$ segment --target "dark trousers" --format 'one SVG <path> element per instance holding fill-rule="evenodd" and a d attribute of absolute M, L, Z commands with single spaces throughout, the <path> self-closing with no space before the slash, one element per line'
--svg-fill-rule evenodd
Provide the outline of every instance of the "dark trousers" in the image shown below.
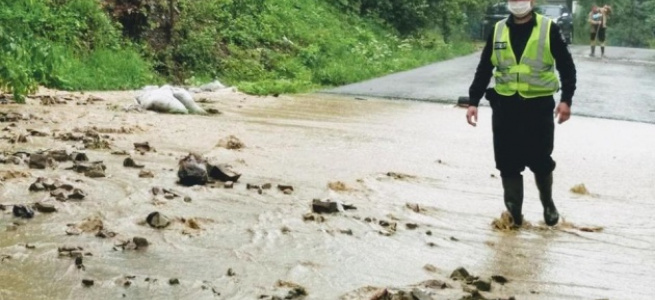
<path fill-rule="evenodd" d="M 488 89 L 487 98 L 490 102 L 492 109 L 492 124 L 494 151 L 496 167 L 501 173 L 501 177 L 517 177 L 528 167 L 535 175 L 547 175 L 555 169 L 555 163 L 551 156 L 554 144 L 554 112 L 555 102 L 553 96 L 525 99 L 517 95 L 507 97 L 499 95 L 492 89 Z"/>

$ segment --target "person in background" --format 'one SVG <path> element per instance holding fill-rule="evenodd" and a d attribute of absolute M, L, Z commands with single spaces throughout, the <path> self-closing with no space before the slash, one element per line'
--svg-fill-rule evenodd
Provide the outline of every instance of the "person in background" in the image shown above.
<path fill-rule="evenodd" d="M 606 30 L 607 24 L 607 18 L 611 11 L 611 7 L 607 5 L 601 7 L 593 6 L 591 11 L 589 14 L 588 21 L 590 25 L 590 31 L 591 51 L 590 56 L 594 57 L 597 40 L 600 44 L 601 48 L 601 57 L 604 57 L 605 51 Z"/>

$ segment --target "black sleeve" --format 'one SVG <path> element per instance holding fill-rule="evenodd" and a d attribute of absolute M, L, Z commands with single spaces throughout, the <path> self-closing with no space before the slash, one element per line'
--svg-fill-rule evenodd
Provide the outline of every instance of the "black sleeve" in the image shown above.
<path fill-rule="evenodd" d="M 494 67 L 491 62 L 491 58 L 493 41 L 493 33 L 492 31 L 488 38 L 485 46 L 482 52 L 481 56 L 480 61 L 477 68 L 474 79 L 469 89 L 469 105 L 474 106 L 478 106 L 481 99 L 483 97 L 491 79 L 492 74 Z"/>
<path fill-rule="evenodd" d="M 560 33 L 560 29 L 557 24 L 553 23 L 550 32 L 550 36 L 551 52 L 555 60 L 556 66 L 560 76 L 561 86 L 561 101 L 567 103 L 570 107 L 572 104 L 572 100 L 576 87 L 576 69 L 569 48 L 562 38 Z"/>

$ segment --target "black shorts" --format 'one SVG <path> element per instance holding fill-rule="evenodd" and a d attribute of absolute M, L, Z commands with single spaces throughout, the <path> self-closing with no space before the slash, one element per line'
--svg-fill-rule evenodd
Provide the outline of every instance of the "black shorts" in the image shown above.
<path fill-rule="evenodd" d="M 595 32 L 591 32 L 590 37 L 591 41 L 595 41 L 597 36 L 597 40 L 601 42 L 605 42 L 606 36 L 606 28 L 599 28 L 597 33 Z"/>

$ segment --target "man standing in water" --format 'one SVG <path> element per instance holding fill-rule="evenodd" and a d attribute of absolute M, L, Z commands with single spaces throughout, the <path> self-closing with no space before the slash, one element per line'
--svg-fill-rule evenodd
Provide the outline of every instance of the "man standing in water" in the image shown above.
<path fill-rule="evenodd" d="M 475 127 L 478 119 L 478 105 L 485 92 L 492 108 L 492 126 L 494 151 L 496 166 L 501 174 L 505 205 L 512 217 L 515 226 L 520 226 L 523 221 L 522 209 L 524 192 L 522 172 L 528 167 L 534 174 L 544 212 L 545 223 L 549 226 L 557 225 L 559 214 L 552 198 L 553 171 L 556 165 L 551 156 L 554 144 L 554 129 L 553 110 L 560 124 L 569 119 L 572 99 L 576 86 L 576 70 L 571 54 L 561 36 L 559 27 L 551 20 L 533 11 L 535 0 L 508 0 L 508 8 L 512 15 L 497 23 L 485 46 L 472 84 L 469 90 L 470 102 L 466 117 L 469 124 Z M 560 75 L 561 87 L 561 101 L 555 110 L 554 94 L 559 90 L 560 84 L 554 71 L 555 65 Z M 495 80 L 495 87 L 487 89 L 492 74 Z"/>

